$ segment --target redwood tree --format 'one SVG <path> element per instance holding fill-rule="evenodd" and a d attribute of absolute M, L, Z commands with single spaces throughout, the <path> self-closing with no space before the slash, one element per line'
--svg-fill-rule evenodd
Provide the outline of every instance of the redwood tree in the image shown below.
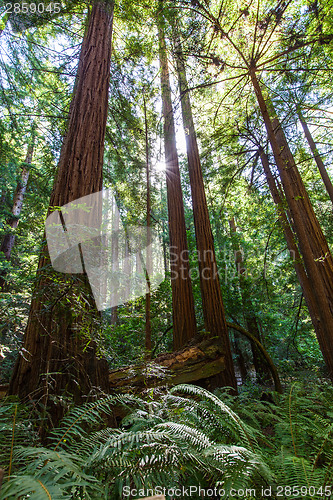
<path fill-rule="evenodd" d="M 10 394 L 18 394 L 20 398 L 29 398 L 37 399 L 45 406 L 51 403 L 52 395 L 68 394 L 73 395 L 76 402 L 80 402 L 95 389 L 108 389 L 108 371 L 106 361 L 97 359 L 95 343 L 90 334 L 99 322 L 99 315 L 91 295 L 91 291 L 85 275 L 66 275 L 52 271 L 48 252 L 45 245 L 40 258 L 37 275 L 37 282 L 33 297 L 22 350 L 14 369 L 9 389 Z M 56 177 L 50 202 L 50 212 L 57 207 L 84 196 L 101 190 L 104 142 L 107 114 L 113 16 L 113 0 L 98 0 L 93 2 L 89 14 L 89 18 L 81 49 L 74 95 L 70 107 L 67 133 L 63 142 Z M 55 421 L 62 415 L 61 405 L 53 405 L 53 417 Z"/>
<path fill-rule="evenodd" d="M 312 286 L 317 306 L 317 310 L 322 327 L 321 331 L 316 331 L 319 344 L 332 381 L 333 379 L 333 353 L 331 347 L 333 340 L 333 261 L 331 253 L 324 235 L 314 212 L 312 205 L 282 128 L 270 99 L 264 94 L 256 75 L 256 67 L 251 67 L 251 79 L 266 128 L 268 137 L 280 175 L 287 203 L 290 211 L 305 269 Z"/>
<path fill-rule="evenodd" d="M 205 327 L 212 335 L 219 336 L 224 347 L 225 357 L 225 367 L 219 378 L 220 385 L 237 388 L 232 357 L 228 330 L 225 317 L 224 308 L 216 260 L 214 243 L 209 216 L 198 146 L 194 123 L 186 73 L 185 62 L 176 21 L 173 21 L 173 38 L 180 96 L 183 124 L 185 132 L 187 154 L 193 210 L 196 243 L 199 259 L 199 270 L 201 294 Z"/>
<path fill-rule="evenodd" d="M 175 130 L 167 56 L 164 32 L 162 2 L 159 2 L 158 28 L 159 46 L 159 54 L 161 73 L 161 82 L 164 128 L 164 138 L 166 173 L 169 228 L 170 250 L 170 261 L 173 315 L 173 346 L 176 351 L 189 341 L 196 334 L 196 325 L 193 294 L 189 272 L 189 265 L 187 241 L 183 200 L 177 152 Z"/>
<path fill-rule="evenodd" d="M 291 221 L 288 219 L 284 202 L 271 170 L 268 157 L 263 148 L 260 145 L 259 150 L 261 161 L 267 181 L 273 200 L 277 207 L 278 215 L 281 224 L 288 249 L 292 258 L 297 277 L 301 287 L 309 312 L 313 326 L 318 338 L 320 338 L 325 335 L 325 330 L 320 320 L 320 311 L 316 299 L 315 290 L 312 286 L 308 276 L 304 267 L 303 261 L 298 248 L 295 235 L 291 226 Z"/>
<path fill-rule="evenodd" d="M 213 39 L 219 40 L 214 47 L 219 49 L 224 45 L 224 60 L 218 58 L 221 69 L 230 68 L 235 72 L 231 78 L 237 82 L 227 91 L 227 95 L 237 88 L 243 91 L 248 83 L 254 91 L 279 173 L 303 260 L 306 273 L 313 288 L 322 330 L 316 334 L 330 376 L 333 381 L 333 352 L 330 346 L 333 344 L 333 259 L 326 240 L 315 214 L 287 140 L 275 111 L 262 76 L 263 72 L 271 71 L 280 62 L 285 64 L 287 56 L 305 47 L 317 46 L 330 43 L 333 38 L 332 33 L 308 34 L 304 31 L 296 41 L 291 26 L 287 21 L 286 12 L 292 2 L 281 2 L 273 10 L 259 2 L 239 11 L 233 8 L 233 2 L 226 0 L 220 3 L 220 9 L 216 10 L 209 3 L 196 0 L 194 10 L 210 23 L 212 34 L 209 46 L 211 51 Z M 284 43 L 282 49 L 276 50 L 277 45 L 273 41 L 278 33 Z M 192 10 L 191 1 L 183 1 Z M 285 31 L 281 30 L 282 19 L 285 23 Z M 216 60 L 215 54 L 211 60 Z M 232 55 L 228 57 L 229 50 Z"/>

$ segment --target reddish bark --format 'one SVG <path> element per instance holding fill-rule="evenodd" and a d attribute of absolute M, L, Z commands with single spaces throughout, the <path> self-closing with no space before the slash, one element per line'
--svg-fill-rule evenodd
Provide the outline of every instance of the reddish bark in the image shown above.
<path fill-rule="evenodd" d="M 199 271 L 201 295 L 205 325 L 205 329 L 212 334 L 219 336 L 225 351 L 225 370 L 219 375 L 220 380 L 216 382 L 223 386 L 228 386 L 238 389 L 234 371 L 229 335 L 227 327 L 216 259 L 214 243 L 209 216 L 199 152 L 195 130 L 186 74 L 185 63 L 180 39 L 175 22 L 173 28 L 173 36 L 180 94 L 183 124 L 185 132 L 186 144 L 192 201 L 196 242 L 199 258 Z"/>
<path fill-rule="evenodd" d="M 316 332 L 319 344 L 332 381 L 333 379 L 333 352 L 331 348 L 333 344 L 333 259 L 326 241 L 314 211 L 287 141 L 272 104 L 268 97 L 265 98 L 256 74 L 256 68 L 252 67 L 250 73 L 251 79 L 267 132 L 281 180 L 287 203 L 290 211 L 305 269 L 313 289 L 322 329 Z"/>
<path fill-rule="evenodd" d="M 161 72 L 161 81 L 164 127 L 164 136 L 167 190 L 169 223 L 171 283 L 172 293 L 174 350 L 178 350 L 190 340 L 196 333 L 196 324 L 191 281 L 189 273 L 188 251 L 183 200 L 177 152 L 174 121 L 169 76 L 168 64 L 164 33 L 162 13 L 160 12 L 158 23 L 159 37 L 159 53 Z"/>
<path fill-rule="evenodd" d="M 32 301 L 22 352 L 15 366 L 9 389 L 10 394 L 18 394 L 20 398 L 35 398 L 45 406 L 52 404 L 52 396 L 66 394 L 73 395 L 76 403 L 82 402 L 93 391 L 108 390 L 108 371 L 106 361 L 97 359 L 95 343 L 91 336 L 99 321 L 99 315 L 94 303 L 89 285 L 84 275 L 66 275 L 52 271 L 47 250 L 45 247 L 40 258 L 37 276 L 38 280 Z M 61 151 L 56 178 L 50 202 L 50 207 L 57 207 L 84 196 L 101 190 L 104 142 L 108 105 L 108 95 L 111 49 L 113 10 L 113 2 L 106 1 L 97 1 L 93 4 L 81 50 L 74 96 L 70 107 L 68 129 Z M 54 423 L 62 416 L 63 410 L 61 405 L 54 403 L 52 415 Z M 84 295 L 86 300 L 79 300 Z"/>
<path fill-rule="evenodd" d="M 277 205 L 278 215 L 284 234 L 288 249 L 292 258 L 294 267 L 306 302 L 313 325 L 318 337 L 322 337 L 325 333 L 323 331 L 316 299 L 313 288 L 306 273 L 298 247 L 295 240 L 295 236 L 290 225 L 282 199 L 269 165 L 269 161 L 267 155 L 261 147 L 260 149 L 260 156 L 270 191 L 275 204 Z"/>

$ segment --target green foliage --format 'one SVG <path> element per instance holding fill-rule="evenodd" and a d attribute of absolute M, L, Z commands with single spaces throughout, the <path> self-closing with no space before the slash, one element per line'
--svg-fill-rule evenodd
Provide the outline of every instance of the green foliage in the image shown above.
<path fill-rule="evenodd" d="M 73 408 L 63 420 L 60 427 L 50 433 L 47 447 L 22 446 L 22 438 L 27 437 L 31 424 L 22 418 L 26 410 L 15 403 L 4 403 L 1 415 L 1 438 L 8 443 L 15 429 L 14 448 L 1 447 L 1 464 L 8 464 L 8 449 L 13 450 L 14 461 L 10 481 L 4 481 L 0 498 L 30 498 L 34 500 L 54 498 L 121 499 L 123 486 L 139 489 L 153 489 L 158 486 L 166 488 L 195 485 L 205 488 L 217 486 L 224 489 L 227 495 L 231 488 L 256 488 L 256 498 L 261 498 L 261 488 L 271 484 L 274 493 L 279 485 L 302 488 L 302 498 L 310 499 L 309 488 L 330 487 L 333 476 L 332 446 L 333 442 L 333 388 L 325 385 L 320 391 L 315 385 L 306 388 L 294 383 L 283 395 L 269 394 L 269 402 L 252 398 L 245 390 L 237 397 L 231 396 L 224 390 L 215 395 L 199 387 L 181 384 L 166 392 L 148 391 L 145 398 L 132 395 L 111 396 Z M 108 422 L 115 407 L 123 406 L 127 413 L 119 428 L 109 427 Z"/>
<path fill-rule="evenodd" d="M 332 2 L 251 2 L 181 0 L 170 4 L 181 11 L 180 29 L 183 38 L 196 130 L 202 155 L 203 171 L 227 316 L 245 327 L 244 315 L 250 311 L 257 319 L 265 345 L 281 371 L 292 380 L 297 371 L 308 384 L 304 370 L 311 368 L 310 379 L 324 366 L 310 320 L 267 186 L 256 154 L 259 143 L 266 146 L 266 133 L 256 111 L 244 64 L 237 46 L 249 61 L 251 49 L 263 73 L 310 196 L 329 243 L 333 242 L 332 208 L 295 119 L 296 103 L 304 105 L 327 165 L 332 161 L 331 80 L 332 47 L 321 36 L 332 31 Z M 146 397 L 108 398 L 73 409 L 53 433 L 46 447 L 42 447 L 27 407 L 4 401 L 0 414 L 1 464 L 12 477 L 2 485 L 1 498 L 120 498 L 123 486 L 149 487 L 199 484 L 205 486 L 221 484 L 224 488 L 284 484 L 309 487 L 332 484 L 332 390 L 326 387 L 321 391 L 294 386 L 281 397 L 272 395 L 273 403 L 260 402 L 260 388 L 247 381 L 238 399 L 222 391 L 217 397 L 199 388 L 182 386 L 164 394 L 153 393 Z M 56 161 L 59 156 L 78 58 L 78 42 L 82 40 L 87 2 L 68 1 L 58 16 L 18 16 L 2 20 L 0 75 L 0 224 L 0 237 L 6 233 L 14 194 L 32 127 L 31 115 L 35 115 L 37 131 L 36 149 L 11 263 L 1 258 L 0 267 L 7 270 L 9 292 L 1 295 L 0 316 L 1 382 L 8 381 L 28 317 L 29 303 Z M 161 126 L 153 3 L 126 1 L 116 2 L 109 110 L 105 143 L 104 186 L 114 186 L 123 223 L 144 223 L 146 215 L 144 96 L 147 105 L 152 167 L 161 162 Z M 144 358 L 145 303 L 143 298 L 118 308 L 117 324 L 111 324 L 110 310 L 103 313 L 102 349 L 113 368 L 132 363 Z M 171 329 L 172 317 L 170 283 L 168 279 L 151 295 L 152 339 L 155 352 L 172 350 Z M 151 192 L 153 226 L 169 244 L 164 174 L 153 169 Z M 185 158 L 180 161 L 191 268 L 197 267 L 190 189 Z M 244 305 L 240 292 L 240 280 L 235 268 L 233 244 L 242 247 L 247 274 L 242 283 L 252 305 Z M 119 430 L 108 426 L 114 405 L 127 404 L 127 413 Z M 321 38 L 321 43 L 307 46 L 265 65 L 266 61 L 314 36 Z M 204 321 L 198 279 L 193 281 L 198 325 Z M 249 365 L 253 359 L 248 342 L 240 342 Z M 231 237 L 228 222 L 234 216 L 238 233 Z M 79 316 L 82 309 L 79 300 L 72 312 Z M 179 109 L 179 97 L 173 97 L 176 116 Z M 61 288 L 54 282 L 55 298 Z M 236 41 L 232 48 L 226 36 Z M 217 32 L 219 21 L 225 32 Z M 94 323 L 94 337 L 100 336 Z"/>
<path fill-rule="evenodd" d="M 88 498 L 107 498 L 107 492 L 112 494 L 112 498 L 120 498 L 123 486 L 134 484 L 138 487 L 152 488 L 158 485 L 179 484 L 211 484 L 223 479 L 226 489 L 236 485 L 245 485 L 258 472 L 268 478 L 270 474 L 258 453 L 246 447 L 227 443 L 232 441 L 241 443 L 244 437 L 245 445 L 253 447 L 247 428 L 227 405 L 203 389 L 187 386 L 180 386 L 156 400 L 144 400 L 135 396 L 110 397 L 74 408 L 63 421 L 61 427 L 51 432 L 51 445 L 47 448 L 15 448 L 14 453 L 16 461 L 25 465 L 5 484 L 1 492 L 1 498 L 12 498 L 30 493 L 34 499 L 47 498 L 47 492 L 57 498 L 75 498 L 79 491 Z M 111 414 L 112 406 L 116 404 L 136 405 L 137 409 L 123 420 L 123 429 L 104 428 L 96 430 L 107 414 Z M 185 391 L 212 403 L 212 407 L 175 395 L 174 391 L 180 392 Z M 216 439 L 216 422 L 228 439 Z M 201 426 L 197 419 L 201 412 Z"/>

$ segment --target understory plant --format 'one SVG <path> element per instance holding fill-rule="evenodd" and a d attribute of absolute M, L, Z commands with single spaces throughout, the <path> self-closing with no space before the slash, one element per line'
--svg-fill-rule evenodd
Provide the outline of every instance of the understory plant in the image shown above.
<path fill-rule="evenodd" d="M 153 491 L 158 487 L 167 489 L 197 487 L 222 489 L 224 499 L 232 492 L 252 489 L 253 498 L 268 498 L 262 492 L 272 487 L 271 498 L 332 498 L 331 489 L 333 474 L 332 434 L 333 428 L 333 390 L 328 385 L 320 391 L 314 387 L 307 391 L 295 383 L 283 396 L 271 393 L 258 400 L 251 399 L 243 392 L 238 397 L 230 396 L 224 389 L 215 395 L 200 387 L 185 385 L 176 386 L 170 390 L 148 390 L 144 396 L 128 395 L 111 395 L 72 409 L 63 420 L 60 426 L 51 432 L 47 446 L 40 446 L 36 438 L 30 447 L 22 443 L 22 435 L 33 435 L 33 425 L 27 425 L 27 420 L 20 417 L 23 410 L 14 402 L 4 402 L 1 415 L 1 462 L 5 475 L 0 493 L 1 499 L 124 499 L 124 492 L 133 491 L 125 497 L 132 499 L 144 496 L 143 491 Z M 118 429 L 107 425 L 112 415 L 120 410 L 126 414 Z M 194 493 L 191 498 L 200 499 L 199 493 Z"/>

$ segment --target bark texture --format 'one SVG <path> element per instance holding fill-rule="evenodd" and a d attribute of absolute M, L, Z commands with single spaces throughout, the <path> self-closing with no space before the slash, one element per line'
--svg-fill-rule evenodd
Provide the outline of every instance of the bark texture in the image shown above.
<path fill-rule="evenodd" d="M 262 164 L 271 194 L 274 202 L 277 206 L 278 216 L 281 224 L 288 249 L 292 258 L 297 277 L 301 287 L 307 305 L 314 329 L 318 338 L 322 337 L 325 333 L 320 320 L 320 314 L 313 288 L 304 267 L 303 261 L 296 243 L 294 234 L 287 216 L 283 201 L 270 168 L 268 157 L 261 146 L 259 150 Z"/>
<path fill-rule="evenodd" d="M 181 102 L 182 116 L 185 133 L 193 211 L 196 242 L 199 258 L 199 271 L 201 295 L 205 325 L 205 329 L 213 335 L 219 336 L 225 353 L 225 370 L 219 374 L 220 380 L 215 382 L 221 385 L 237 388 L 230 343 L 229 335 L 227 327 L 215 253 L 214 243 L 209 216 L 198 146 L 195 130 L 186 74 L 186 68 L 179 34 L 177 28 L 176 22 L 173 22 L 173 38 Z"/>
<path fill-rule="evenodd" d="M 174 349 L 177 350 L 187 343 L 196 333 L 196 325 L 193 296 L 189 269 L 188 252 L 184 208 L 181 184 L 177 152 L 174 120 L 173 113 L 167 56 L 164 33 L 162 7 L 160 2 L 160 11 L 158 19 L 159 43 L 159 54 L 161 74 L 162 104 L 163 108 L 165 157 L 169 228 L 170 248 L 170 263 L 173 313 L 173 329 Z"/>
<path fill-rule="evenodd" d="M 252 82 L 267 132 L 268 137 L 280 175 L 283 188 L 292 219 L 305 269 L 313 289 L 321 325 L 321 331 L 316 331 L 319 344 L 330 376 L 333 381 L 333 352 L 331 347 L 333 343 L 333 260 L 328 245 L 315 214 L 308 195 L 285 136 L 270 99 L 264 95 L 256 75 L 256 68 L 252 67 L 250 73 Z"/>
<path fill-rule="evenodd" d="M 37 283 L 32 302 L 22 352 L 17 361 L 9 388 L 10 394 L 18 394 L 21 399 L 32 398 L 42 403 L 45 407 L 50 404 L 54 395 L 72 394 L 76 403 L 80 403 L 95 391 L 108 390 L 107 369 L 106 361 L 96 359 L 96 345 L 90 334 L 99 325 L 99 315 L 92 298 L 91 291 L 85 275 L 66 275 L 52 271 L 46 246 L 40 258 L 37 276 Z M 70 107 L 68 127 L 61 151 L 56 178 L 50 202 L 50 208 L 60 206 L 78 198 L 101 190 L 104 143 L 108 104 L 108 93 L 110 66 L 113 11 L 113 3 L 106 0 L 94 2 L 90 15 L 87 30 L 82 43 L 74 96 Z M 63 412 L 61 405 L 54 403 L 52 412 L 53 422 L 57 422 Z"/>
<path fill-rule="evenodd" d="M 163 354 L 154 359 L 151 364 L 145 364 L 127 367 L 110 371 L 109 378 L 110 390 L 126 391 L 127 390 L 141 391 L 148 387 L 170 384 L 175 385 L 182 383 L 189 383 L 201 381 L 219 373 L 224 370 L 224 356 L 217 338 L 207 338 L 203 339 L 200 335 L 191 339 L 190 343 L 182 349 L 169 354 Z"/>

